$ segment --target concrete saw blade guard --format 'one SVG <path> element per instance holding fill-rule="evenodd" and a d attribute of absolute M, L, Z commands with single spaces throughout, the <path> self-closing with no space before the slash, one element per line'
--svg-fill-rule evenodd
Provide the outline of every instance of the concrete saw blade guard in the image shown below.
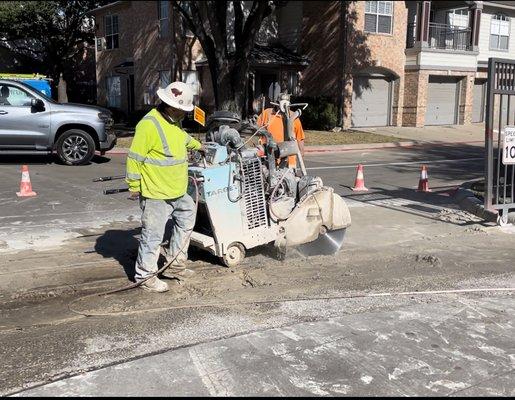
<path fill-rule="evenodd" d="M 336 253 L 342 246 L 346 229 L 351 225 L 350 212 L 343 199 L 329 187 L 322 187 L 300 201 L 287 220 L 280 223 L 281 233 L 274 243 L 280 249 L 292 248 L 296 249 L 305 256 L 316 255 L 327 255 Z"/>

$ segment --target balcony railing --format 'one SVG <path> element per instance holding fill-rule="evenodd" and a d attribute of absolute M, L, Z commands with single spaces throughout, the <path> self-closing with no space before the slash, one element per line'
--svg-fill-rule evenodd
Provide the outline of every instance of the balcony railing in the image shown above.
<path fill-rule="evenodd" d="M 470 28 L 465 28 L 430 22 L 429 25 L 429 29 L 428 44 L 430 48 L 450 50 L 458 50 L 471 51 L 472 49 L 470 43 Z M 407 37 L 406 48 L 414 48 L 416 30 L 416 23 L 409 23 L 407 31 Z"/>

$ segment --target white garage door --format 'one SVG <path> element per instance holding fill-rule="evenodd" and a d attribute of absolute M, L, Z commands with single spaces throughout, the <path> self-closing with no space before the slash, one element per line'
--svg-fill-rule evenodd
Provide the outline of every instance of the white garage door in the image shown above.
<path fill-rule="evenodd" d="M 472 118 L 472 122 L 484 122 L 485 98 L 486 81 L 475 81 L 473 95 L 473 103 Z"/>
<path fill-rule="evenodd" d="M 426 112 L 425 125 L 451 125 L 456 123 L 456 108 L 457 78 L 448 77 L 430 76 L 429 79 Z"/>
<path fill-rule="evenodd" d="M 390 93 L 391 89 L 391 85 L 389 81 L 383 78 L 359 77 L 355 77 L 353 81 L 352 113 L 352 127 L 359 127 L 382 126 L 389 126 L 390 107 L 391 99 Z"/>

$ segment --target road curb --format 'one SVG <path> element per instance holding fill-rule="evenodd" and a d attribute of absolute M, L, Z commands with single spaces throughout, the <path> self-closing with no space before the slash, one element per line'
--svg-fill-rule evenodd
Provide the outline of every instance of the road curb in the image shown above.
<path fill-rule="evenodd" d="M 482 201 L 478 199 L 472 191 L 465 185 L 463 185 L 457 189 L 453 197 L 454 201 L 460 206 L 460 208 L 478 217 L 483 219 L 488 222 L 499 223 L 499 213 L 489 210 L 485 208 Z"/>

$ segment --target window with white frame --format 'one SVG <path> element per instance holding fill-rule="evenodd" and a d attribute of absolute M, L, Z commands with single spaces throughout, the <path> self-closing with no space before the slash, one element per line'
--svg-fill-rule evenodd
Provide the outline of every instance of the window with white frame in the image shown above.
<path fill-rule="evenodd" d="M 492 17 L 490 31 L 490 50 L 508 50 L 509 35 L 510 27 L 510 22 L 509 17 L 503 14 L 497 14 Z"/>
<path fill-rule="evenodd" d="M 121 108 L 121 80 L 119 76 L 106 77 L 107 91 L 107 103 L 108 107 Z"/>
<path fill-rule="evenodd" d="M 458 28 L 468 28 L 469 21 L 468 12 L 469 14 L 468 9 L 455 9 L 447 12 L 447 24 Z"/>
<path fill-rule="evenodd" d="M 199 86 L 198 71 L 192 70 L 188 70 L 182 72 L 183 79 L 182 79 L 184 83 L 189 84 L 194 94 L 197 95 L 199 94 Z"/>
<path fill-rule="evenodd" d="M 169 13 L 169 0 L 165 0 L 163 1 L 158 1 L 158 8 L 159 30 L 159 34 L 161 38 L 164 38 L 170 36 Z"/>
<path fill-rule="evenodd" d="M 393 1 L 365 1 L 365 22 L 364 31 L 372 33 L 377 33 L 392 34 L 393 3 Z"/>
<path fill-rule="evenodd" d="M 194 70 L 187 70 L 182 72 L 182 81 L 190 86 L 192 91 L 194 95 L 194 104 L 198 104 L 198 100 L 200 92 L 200 85 L 198 71 Z"/>
<path fill-rule="evenodd" d="M 293 71 L 289 71 L 288 74 L 288 85 L 287 83 L 288 88 L 288 92 L 293 95 L 299 95 L 298 73 L 299 72 Z"/>
<path fill-rule="evenodd" d="M 118 15 L 107 15 L 105 18 L 105 31 L 106 45 L 106 49 L 114 49 L 119 47 L 119 36 Z"/>

